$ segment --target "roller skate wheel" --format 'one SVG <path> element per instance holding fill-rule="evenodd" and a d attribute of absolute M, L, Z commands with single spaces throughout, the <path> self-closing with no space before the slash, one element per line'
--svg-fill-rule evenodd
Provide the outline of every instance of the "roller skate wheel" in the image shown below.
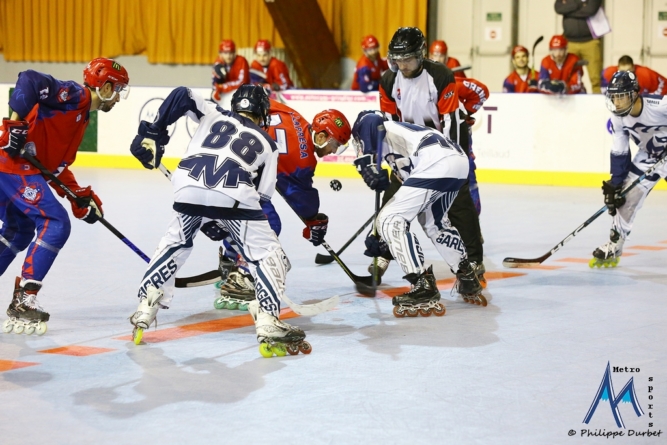
<path fill-rule="evenodd" d="M 479 301 L 482 307 L 486 307 L 488 303 L 484 295 L 480 294 L 479 296 L 478 294 Z"/>
<path fill-rule="evenodd" d="M 21 334 L 23 333 L 25 328 L 24 325 L 19 323 L 14 326 L 14 332 L 17 334 Z"/>
<path fill-rule="evenodd" d="M 291 355 L 297 355 L 299 352 L 299 347 L 295 345 L 287 345 L 287 352 Z"/>
<path fill-rule="evenodd" d="M 270 358 L 273 356 L 273 352 L 270 345 L 266 343 L 261 343 L 259 346 L 259 351 L 262 356 L 266 358 Z"/>
<path fill-rule="evenodd" d="M 133 331 L 133 342 L 136 344 L 134 345 L 138 345 L 140 344 L 143 337 L 143 329 L 141 328 L 135 327 L 135 329 Z"/>
<path fill-rule="evenodd" d="M 273 346 L 272 345 L 271 349 L 275 355 L 279 357 L 283 357 L 287 355 L 287 350 L 285 346 L 281 344 L 277 344 Z"/>
<path fill-rule="evenodd" d="M 4 334 L 5 333 L 10 333 L 13 329 L 13 325 L 12 321 L 8 319 L 3 322 L 3 326 L 2 326 Z"/>
<path fill-rule="evenodd" d="M 238 310 L 243 311 L 248 311 L 248 304 L 244 303 L 245 304 L 239 304 L 238 309 Z"/>
<path fill-rule="evenodd" d="M 424 317 L 428 317 L 432 314 L 431 309 L 419 309 L 419 315 L 423 316 Z"/>
<path fill-rule="evenodd" d="M 620 261 L 620 259 L 621 258 L 617 257 L 613 259 L 612 263 L 612 267 L 616 267 Z"/>
<path fill-rule="evenodd" d="M 214 305 L 215 309 L 222 310 L 220 309 L 225 309 L 226 305 L 226 301 L 220 298 L 218 298 L 214 301 Z"/>
<path fill-rule="evenodd" d="M 227 305 L 227 309 L 232 310 L 236 310 L 238 307 L 239 306 L 238 303 L 234 302 L 228 302 Z"/>
<path fill-rule="evenodd" d="M 216 289 L 220 289 L 222 285 L 222 281 L 219 281 L 214 284 L 214 285 Z"/>
<path fill-rule="evenodd" d="M 304 354 L 310 354 L 312 351 L 312 347 L 309 342 L 305 341 L 303 341 L 299 346 L 299 351 Z"/>
<path fill-rule="evenodd" d="M 600 263 L 598 259 L 596 258 L 594 258 L 590 260 L 589 263 L 588 262 L 590 268 L 600 267 Z"/>
<path fill-rule="evenodd" d="M 42 321 L 38 323 L 38 324 L 35 331 L 38 336 L 40 336 L 47 332 L 47 324 L 44 322 Z"/>
<path fill-rule="evenodd" d="M 394 316 L 398 318 L 402 318 L 406 316 L 406 314 L 404 310 L 399 306 L 394 306 L 393 310 Z"/>
<path fill-rule="evenodd" d="M 35 327 L 36 326 L 30 325 L 26 327 L 25 330 L 26 335 L 32 335 L 35 331 Z"/>
<path fill-rule="evenodd" d="M 444 316 L 446 312 L 446 310 L 445 306 L 439 303 L 438 302 L 438 307 L 433 310 L 433 313 L 437 316 Z"/>
<path fill-rule="evenodd" d="M 419 313 L 418 309 L 414 308 L 409 308 L 407 311 L 407 316 L 410 317 L 416 317 L 420 314 Z"/>

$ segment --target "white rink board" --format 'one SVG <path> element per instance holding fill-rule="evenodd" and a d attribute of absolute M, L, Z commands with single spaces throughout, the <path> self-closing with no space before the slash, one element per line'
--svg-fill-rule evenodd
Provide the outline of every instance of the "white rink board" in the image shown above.
<path fill-rule="evenodd" d="M 608 172 L 611 137 L 606 127 L 610 114 L 605 108 L 603 95 L 589 95 L 558 97 L 535 94 L 498 94 L 492 95 L 475 116 L 477 120 L 473 128 L 473 145 L 478 169 L 602 173 Z M 160 104 L 173 88 L 160 87 L 133 87 L 128 99 L 119 103 L 112 113 L 100 113 L 98 120 L 98 154 L 129 155 L 129 147 L 141 119 L 152 121 Z M 335 108 L 343 112 L 352 124 L 360 111 L 379 107 L 378 94 L 347 91 L 313 90 L 290 90 L 281 94 L 282 101 L 299 112 L 308 120 L 325 108 Z M 196 125 L 188 119 L 183 118 L 170 128 L 171 141 L 167 147 L 165 157 L 181 157 Z M 0 89 L 0 100 L 7 104 L 9 84 L 1 84 Z M 196 88 L 192 91 L 210 97 L 210 89 Z M 231 94 L 223 96 L 222 106 L 228 108 Z"/>

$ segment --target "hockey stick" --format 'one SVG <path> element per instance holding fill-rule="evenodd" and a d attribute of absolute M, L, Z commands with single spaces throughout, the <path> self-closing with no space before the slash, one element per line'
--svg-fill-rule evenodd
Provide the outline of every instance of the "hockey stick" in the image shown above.
<path fill-rule="evenodd" d="M 463 71 L 471 69 L 471 66 L 469 65 L 465 66 L 459 66 L 451 69 L 452 72 L 456 72 Z"/>
<path fill-rule="evenodd" d="M 78 196 L 67 186 L 50 171 L 44 167 L 44 165 L 32 155 L 22 149 L 21 156 L 29 162 L 43 174 L 47 178 L 59 186 L 68 197 L 75 201 L 78 206 L 83 208 L 88 206 L 88 201 L 84 198 Z M 130 241 L 104 218 L 100 216 L 99 221 L 101 223 L 129 247 L 138 255 L 147 262 L 150 262 L 150 258 L 145 255 L 141 250 Z"/>
<path fill-rule="evenodd" d="M 371 215 L 371 216 L 362 226 L 336 253 L 339 257 L 345 249 L 358 237 L 373 220 L 375 217 L 375 215 Z M 315 259 L 315 264 L 329 264 L 335 261 L 333 257 L 329 255 L 324 255 L 317 253 Z"/>
<path fill-rule="evenodd" d="M 607 210 L 607 206 L 605 205 L 592 216 L 571 233 L 547 253 L 540 257 L 532 259 L 525 259 L 508 257 L 503 260 L 503 266 L 508 268 L 529 267 L 541 264 L 566 243 L 601 215 Z M 624 196 L 657 168 L 667 160 L 667 151 L 665 151 L 655 164 L 635 180 L 627 187 L 621 191 L 620 196 Z"/>
<path fill-rule="evenodd" d="M 529 74 L 530 76 L 535 70 L 535 52 L 537 45 L 543 41 L 544 37 L 545 36 L 539 36 L 534 43 L 532 47 L 531 55 L 532 63 L 531 70 Z M 536 79 L 531 79 L 534 80 L 538 80 Z"/>

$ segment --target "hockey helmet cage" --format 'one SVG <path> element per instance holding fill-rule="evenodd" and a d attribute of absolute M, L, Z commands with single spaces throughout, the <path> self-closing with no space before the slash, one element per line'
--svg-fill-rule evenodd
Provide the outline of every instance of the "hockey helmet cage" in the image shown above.
<path fill-rule="evenodd" d="M 254 47 L 254 49 L 255 53 L 262 52 L 267 52 L 267 53 L 271 51 L 271 43 L 267 40 L 262 39 L 257 41 Z"/>
<path fill-rule="evenodd" d="M 234 41 L 229 39 L 225 39 L 227 40 L 222 40 L 220 44 L 219 45 L 219 52 L 226 52 L 235 53 L 236 51 L 236 47 Z"/>
<path fill-rule="evenodd" d="M 448 48 L 446 42 L 442 40 L 436 40 L 431 43 L 429 50 L 429 53 L 435 55 L 446 55 L 448 52 Z"/>
<path fill-rule="evenodd" d="M 363 50 L 366 50 L 374 48 L 379 48 L 379 42 L 375 36 L 371 35 L 367 35 L 362 39 L 361 46 Z"/>
<path fill-rule="evenodd" d="M 244 84 L 239 87 L 234 93 L 231 100 L 231 107 L 234 112 L 246 112 L 259 117 L 261 127 L 268 128 L 270 121 L 270 117 L 269 113 L 270 107 L 269 97 L 266 90 L 262 86 L 258 85 Z"/>
<path fill-rule="evenodd" d="M 564 35 L 554 35 L 551 39 L 549 43 L 549 48 L 550 50 L 555 49 L 563 49 L 567 48 L 568 42 Z"/>
<path fill-rule="evenodd" d="M 95 88 L 99 96 L 99 88 L 103 87 L 107 82 L 111 83 L 114 91 L 113 95 L 105 100 L 113 100 L 117 93 L 122 99 L 126 99 L 129 94 L 129 76 L 126 69 L 117 62 L 112 59 L 104 58 L 95 58 L 89 62 L 83 71 L 84 84 L 91 88 Z"/>
<path fill-rule="evenodd" d="M 628 71 L 617 71 L 612 77 L 607 88 L 605 102 L 607 107 L 614 115 L 621 116 L 625 116 L 629 114 L 639 94 L 640 89 L 636 75 L 632 72 Z M 620 108 L 616 105 L 619 104 Z"/>
<path fill-rule="evenodd" d="M 322 111 L 315 116 L 311 125 L 311 129 L 315 135 L 323 131 L 325 132 L 338 143 L 338 149 L 336 150 L 336 154 L 342 153 L 346 148 L 351 136 L 351 128 L 348 120 L 340 111 L 333 109 L 329 109 Z"/>

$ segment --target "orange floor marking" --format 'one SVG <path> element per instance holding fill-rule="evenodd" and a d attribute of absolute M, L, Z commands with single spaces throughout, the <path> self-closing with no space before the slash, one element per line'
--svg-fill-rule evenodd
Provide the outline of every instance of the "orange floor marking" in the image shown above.
<path fill-rule="evenodd" d="M 145 330 L 143 336 L 142 341 L 148 343 L 158 343 L 212 333 L 235 329 L 243 327 L 254 326 L 253 318 L 249 315 L 241 315 L 191 324 L 158 330 Z M 288 319 L 300 316 L 288 309 L 281 311 L 281 319 Z M 125 341 L 132 341 L 132 335 L 117 337 L 114 339 Z"/>
<path fill-rule="evenodd" d="M 108 352 L 115 351 L 115 349 L 104 348 L 83 346 L 65 346 L 56 348 L 39 351 L 38 352 L 50 354 L 56 354 L 74 356 L 86 356 L 104 353 Z"/>
<path fill-rule="evenodd" d="M 582 263 L 587 263 L 591 260 L 590 259 L 580 258 L 563 258 L 555 261 L 563 262 Z"/>
<path fill-rule="evenodd" d="M 640 246 L 636 246 L 626 247 L 629 249 L 643 250 L 652 251 L 656 251 L 663 250 L 667 249 L 667 247 L 657 246 L 638 245 Z"/>
<path fill-rule="evenodd" d="M 662 240 L 664 241 L 659 241 L 659 243 L 667 244 L 667 240 Z"/>
<path fill-rule="evenodd" d="M 8 371 L 16 369 L 38 365 L 40 363 L 24 362 L 8 360 L 0 360 L 0 372 Z"/>
<path fill-rule="evenodd" d="M 485 272 L 484 277 L 489 281 L 491 281 L 516 277 L 526 275 L 525 273 L 515 272 Z M 409 285 L 405 287 L 399 287 L 383 289 L 379 289 L 379 294 L 384 294 L 380 296 L 391 297 L 410 291 Z M 452 288 L 456 280 L 455 278 L 449 278 L 436 281 L 439 290 L 448 290 Z"/>

